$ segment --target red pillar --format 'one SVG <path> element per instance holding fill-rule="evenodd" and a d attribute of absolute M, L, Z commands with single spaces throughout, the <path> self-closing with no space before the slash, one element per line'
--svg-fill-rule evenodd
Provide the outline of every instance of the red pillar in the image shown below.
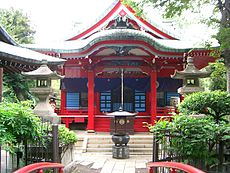
<path fill-rule="evenodd" d="M 94 129 L 94 72 L 91 70 L 89 70 L 88 73 L 88 124 L 87 131 L 90 132 L 95 132 Z"/>
<path fill-rule="evenodd" d="M 60 113 L 65 113 L 66 107 L 66 91 L 62 90 L 61 91 L 61 102 L 60 109 Z"/>
<path fill-rule="evenodd" d="M 151 104 L 150 112 L 151 118 L 151 123 L 152 125 L 155 124 L 157 113 L 157 90 L 156 86 L 157 78 L 157 74 L 155 70 L 152 70 L 151 73 L 151 94 L 150 98 Z"/>

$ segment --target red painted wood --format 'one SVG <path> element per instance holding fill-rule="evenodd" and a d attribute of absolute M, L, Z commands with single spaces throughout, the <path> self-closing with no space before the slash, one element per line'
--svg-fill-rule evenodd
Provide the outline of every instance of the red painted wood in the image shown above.
<path fill-rule="evenodd" d="M 58 168 L 59 169 L 59 173 L 63 173 L 63 171 L 64 165 L 59 163 L 44 162 L 41 162 L 37 163 L 31 164 L 19 169 L 20 170 L 16 170 L 16 171 L 12 173 L 31 173 L 35 171 L 42 172 L 40 173 L 44 172 L 41 170 L 46 169 Z"/>
<path fill-rule="evenodd" d="M 60 109 L 60 113 L 64 113 L 64 111 L 66 108 L 66 92 L 63 90 L 61 90 L 61 102 Z"/>
<path fill-rule="evenodd" d="M 88 73 L 88 125 L 87 130 L 94 130 L 94 72 L 91 70 L 89 70 Z"/>
<path fill-rule="evenodd" d="M 121 5 L 119 1 L 112 10 L 103 18 L 98 22 L 91 27 L 85 31 L 76 36 L 73 37 L 67 40 L 67 41 L 76 40 L 84 38 L 87 34 L 94 30 L 98 27 L 105 22 L 106 22 L 107 19 L 113 15 L 113 14 L 120 6 Z"/>
<path fill-rule="evenodd" d="M 96 117 L 95 120 L 95 131 L 100 132 L 109 132 L 110 130 L 110 118 L 108 117 Z"/>
<path fill-rule="evenodd" d="M 65 119 L 65 122 L 66 128 L 69 128 L 69 122 L 70 124 L 69 120 L 70 121 L 68 117 Z"/>
<path fill-rule="evenodd" d="M 100 110 L 100 93 L 98 92 L 96 92 L 95 95 L 96 108 L 95 109 L 95 114 L 100 114 L 101 113 Z"/>
<path fill-rule="evenodd" d="M 175 168 L 171 168 L 170 171 L 170 173 L 177 173 L 177 172 Z"/>
<path fill-rule="evenodd" d="M 138 117 L 135 118 L 134 125 L 134 131 L 137 132 L 146 132 L 150 131 L 147 129 L 149 128 L 143 127 L 143 122 L 151 123 L 151 116 L 149 115 L 149 111 L 144 112 L 138 113 Z M 85 119 L 88 118 L 88 115 L 86 114 L 67 113 L 63 115 L 59 114 L 59 116 L 63 116 L 65 117 L 61 117 L 62 122 L 68 127 L 69 127 L 69 123 L 75 122 L 76 123 L 81 122 L 85 122 Z M 110 118 L 108 117 L 104 117 L 96 116 L 98 117 L 94 117 L 94 125 L 95 131 L 102 132 L 109 132 L 110 130 Z M 171 113 L 176 111 L 174 107 L 157 107 L 157 119 L 158 121 L 161 117 L 162 118 L 170 120 L 172 115 Z M 104 116 L 106 115 L 101 115 Z"/>
<path fill-rule="evenodd" d="M 147 164 L 148 169 L 149 168 L 156 167 L 164 167 L 171 168 L 183 171 L 189 173 L 206 173 L 204 172 L 203 171 L 196 168 L 190 165 L 182 164 L 184 163 L 172 162 L 151 162 Z"/>
<path fill-rule="evenodd" d="M 75 117 L 74 120 L 75 123 L 79 123 L 77 122 L 81 123 L 85 122 L 85 118 L 83 117 Z"/>
<path fill-rule="evenodd" d="M 149 132 L 149 129 L 147 127 L 143 127 L 143 122 L 151 123 L 150 115 L 149 117 L 142 117 L 144 118 L 138 117 L 139 118 L 136 117 L 134 121 L 134 131 L 137 132 Z"/>
<path fill-rule="evenodd" d="M 156 87 L 157 75 L 156 71 L 153 70 L 151 73 L 151 83 L 150 81 L 151 85 L 151 95 L 150 99 L 151 107 L 150 113 L 151 117 L 151 123 L 152 125 L 155 124 L 157 113 L 157 89 Z"/>

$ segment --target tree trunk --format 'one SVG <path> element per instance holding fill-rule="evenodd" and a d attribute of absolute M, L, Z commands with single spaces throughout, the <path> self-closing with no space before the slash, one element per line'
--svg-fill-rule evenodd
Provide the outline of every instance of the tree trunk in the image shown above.
<path fill-rule="evenodd" d="M 224 52 L 225 66 L 226 64 L 227 74 L 227 92 L 230 92 L 230 49 L 226 49 Z"/>
<path fill-rule="evenodd" d="M 226 0 L 223 2 L 220 0 L 218 0 L 218 2 L 219 6 L 218 6 L 221 13 L 221 26 L 225 28 L 229 28 L 230 26 L 230 0 Z M 227 92 L 230 92 L 230 48 L 228 47 L 224 49 L 224 57 L 225 63 L 227 70 Z M 228 34 L 227 37 L 229 36 Z M 220 43 L 221 45 L 221 40 Z"/>
<path fill-rule="evenodd" d="M 229 92 L 230 94 L 230 65 L 228 65 L 230 64 L 226 65 L 227 71 L 227 92 Z"/>

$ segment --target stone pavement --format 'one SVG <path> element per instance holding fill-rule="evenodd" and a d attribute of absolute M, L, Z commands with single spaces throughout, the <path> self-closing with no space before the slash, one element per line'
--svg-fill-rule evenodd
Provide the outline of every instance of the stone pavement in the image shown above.
<path fill-rule="evenodd" d="M 87 153 L 75 153 L 74 156 L 74 161 L 65 167 L 65 173 L 147 173 L 146 163 L 150 162 L 151 160 L 151 155 L 143 155 L 145 156 L 139 155 L 131 155 L 129 159 L 116 159 L 112 158 L 112 155 L 108 155 Z"/>

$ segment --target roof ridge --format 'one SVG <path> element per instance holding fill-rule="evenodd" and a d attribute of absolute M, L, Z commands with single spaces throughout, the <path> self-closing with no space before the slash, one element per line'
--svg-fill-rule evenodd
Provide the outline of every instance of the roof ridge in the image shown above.
<path fill-rule="evenodd" d="M 3 42 L 13 45 L 16 45 L 14 46 L 18 45 L 16 42 L 9 34 L 5 29 L 3 26 L 2 27 L 0 23 L 0 37 L 4 37 L 2 39 Z"/>

